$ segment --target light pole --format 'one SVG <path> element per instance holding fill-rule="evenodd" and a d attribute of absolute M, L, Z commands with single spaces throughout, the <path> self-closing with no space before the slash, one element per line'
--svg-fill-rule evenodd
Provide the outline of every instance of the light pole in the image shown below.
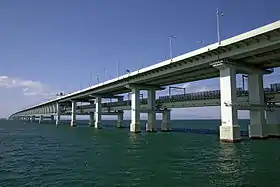
<path fill-rule="evenodd" d="M 97 74 L 97 82 L 99 85 L 99 74 Z"/>
<path fill-rule="evenodd" d="M 219 46 L 221 44 L 220 37 L 220 22 L 219 18 L 220 16 L 224 16 L 224 15 L 221 11 L 220 13 L 218 7 L 216 12 L 217 20 L 217 30 L 218 44 Z"/>
<path fill-rule="evenodd" d="M 172 38 L 176 38 L 176 36 L 169 36 L 169 40 L 170 44 L 169 42 L 170 52 L 170 59 L 172 62 L 172 57 L 173 59 L 172 54 Z"/>
<path fill-rule="evenodd" d="M 92 72 L 90 72 L 90 82 L 89 86 L 92 86 Z"/>
<path fill-rule="evenodd" d="M 117 77 L 119 77 L 119 60 L 117 60 Z"/>
<path fill-rule="evenodd" d="M 104 81 L 107 80 L 108 75 L 107 70 L 108 69 L 104 68 Z"/>

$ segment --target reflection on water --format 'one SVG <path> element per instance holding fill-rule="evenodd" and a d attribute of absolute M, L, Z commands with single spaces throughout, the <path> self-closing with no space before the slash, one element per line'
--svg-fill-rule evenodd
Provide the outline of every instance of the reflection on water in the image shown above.
<path fill-rule="evenodd" d="M 134 133 L 130 133 L 129 136 L 130 143 L 133 145 L 137 142 L 137 137 L 139 140 L 139 135 L 141 134 Z"/>
<path fill-rule="evenodd" d="M 217 172 L 219 172 L 219 175 L 223 176 L 221 180 L 216 182 L 220 183 L 234 186 L 238 186 L 242 184 L 243 178 L 243 172 L 245 168 L 243 168 L 242 161 L 238 150 L 240 150 L 240 144 L 228 143 L 222 143 L 221 141 L 219 148 L 217 156 L 218 162 L 216 163 L 217 165 Z"/>
<path fill-rule="evenodd" d="M 218 151 L 219 171 L 224 174 L 234 173 L 238 170 L 239 166 L 240 160 L 238 157 L 236 150 L 236 144 L 226 143 L 221 143 L 220 148 Z"/>

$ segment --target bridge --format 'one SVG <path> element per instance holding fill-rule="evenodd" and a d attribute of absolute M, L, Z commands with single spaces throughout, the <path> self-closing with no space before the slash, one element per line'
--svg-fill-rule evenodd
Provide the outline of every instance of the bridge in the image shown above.
<path fill-rule="evenodd" d="M 163 117 L 162 130 L 170 130 L 170 109 L 174 107 L 170 102 L 164 102 L 160 105 L 157 104 L 161 99 L 156 100 L 156 91 L 165 89 L 166 86 L 217 77 L 220 77 L 220 102 L 216 103 L 221 106 L 221 115 L 220 138 L 223 141 L 228 141 L 233 142 L 241 140 L 240 135 L 240 128 L 237 122 L 237 110 L 244 107 L 250 110 L 250 117 L 249 134 L 250 138 L 265 138 L 269 136 L 280 136 L 280 122 L 277 117 L 278 113 L 276 105 L 267 112 L 267 123 L 265 120 L 265 111 L 267 107 L 267 102 L 263 85 L 263 75 L 268 74 L 273 72 L 273 68 L 280 66 L 280 20 L 270 24 L 205 47 L 162 62 L 127 74 L 87 88 L 19 111 L 11 115 L 9 119 L 18 119 L 23 117 L 32 118 L 39 115 L 41 120 L 44 114 L 54 113 L 56 116 L 56 124 L 59 125 L 60 121 L 60 116 L 63 111 L 71 114 L 71 126 L 76 126 L 76 120 L 77 110 L 92 108 L 92 111 L 88 110 L 90 117 L 90 124 L 96 128 L 100 128 L 102 120 L 102 115 L 118 115 L 118 123 L 122 122 L 123 114 L 123 110 L 128 109 L 131 111 L 131 118 L 130 131 L 135 133 L 140 132 L 140 113 L 144 112 L 148 114 L 147 131 L 155 131 L 155 121 L 157 112 L 162 113 Z M 236 82 L 236 74 L 248 74 L 248 97 L 247 106 L 244 106 L 237 95 Z M 123 94 L 131 92 L 131 101 L 126 101 L 127 107 L 121 106 L 118 108 L 111 103 L 102 103 L 102 98 L 106 98 L 117 99 L 119 103 L 124 101 Z M 145 107 L 142 107 L 144 100 L 140 100 L 140 90 L 147 90 L 148 95 L 145 101 Z M 90 105 L 77 107 L 77 102 L 88 103 Z M 104 109 L 104 105 L 107 110 L 105 113 Z M 71 111 L 68 112 L 69 107 L 71 107 Z"/>

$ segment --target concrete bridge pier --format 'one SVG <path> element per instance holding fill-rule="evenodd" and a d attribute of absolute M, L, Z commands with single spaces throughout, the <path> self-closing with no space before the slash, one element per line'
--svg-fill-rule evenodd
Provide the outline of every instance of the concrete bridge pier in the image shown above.
<path fill-rule="evenodd" d="M 273 109 L 270 111 L 266 111 L 266 123 L 267 135 L 270 137 L 275 137 L 280 138 L 280 108 L 275 108 L 277 109 Z"/>
<path fill-rule="evenodd" d="M 44 119 L 43 115 L 40 115 L 39 120 L 39 124 L 42 124 Z"/>
<path fill-rule="evenodd" d="M 30 121 L 32 123 L 36 122 L 35 121 L 35 116 L 31 116 Z"/>
<path fill-rule="evenodd" d="M 95 111 L 95 126 L 94 124 L 95 128 L 99 129 L 97 128 L 101 128 L 102 112 L 101 114 L 102 106 L 102 98 L 99 96 L 97 96 L 95 100 L 95 108 L 96 106 Z"/>
<path fill-rule="evenodd" d="M 162 113 L 162 120 L 161 127 L 161 131 L 169 131 L 173 130 L 171 128 L 170 118 L 171 120 L 171 110 L 169 110 L 166 108 L 165 108 Z"/>
<path fill-rule="evenodd" d="M 131 90 L 132 90 L 131 97 L 131 119 L 130 128 L 130 132 L 138 133 L 141 132 L 140 123 L 140 93 L 140 89 L 136 87 L 132 87 Z"/>
<path fill-rule="evenodd" d="M 249 103 L 258 105 L 261 107 L 255 108 L 251 108 L 250 111 L 250 118 L 249 133 L 249 137 L 252 139 L 262 139 L 267 138 L 266 126 L 264 105 L 264 98 L 263 79 L 263 75 L 259 73 L 254 73 L 256 74 L 249 74 L 248 77 L 248 83 L 249 99 Z"/>
<path fill-rule="evenodd" d="M 149 111 L 148 114 L 148 121 L 146 125 L 146 131 L 149 132 L 156 132 L 156 119 L 155 106 L 156 94 L 156 90 L 154 89 L 149 89 L 148 91 L 148 95 L 147 99 L 148 103 L 147 101 Z"/>
<path fill-rule="evenodd" d="M 72 105 L 71 120 L 71 127 L 76 127 L 76 108 L 77 104 L 76 101 L 72 101 Z"/>
<path fill-rule="evenodd" d="M 54 123 L 55 120 L 54 115 L 51 115 L 50 118 L 50 122 L 53 123 Z"/>
<path fill-rule="evenodd" d="M 94 127 L 94 112 L 90 112 L 89 117 L 89 127 Z"/>
<path fill-rule="evenodd" d="M 119 110 L 118 113 L 117 126 L 118 128 L 122 128 L 123 126 L 123 120 L 124 112 L 121 110 Z"/>
<path fill-rule="evenodd" d="M 229 66 L 226 64 L 219 62 L 214 66 L 214 67 L 219 69 L 220 73 L 220 84 L 221 106 L 221 117 L 220 136 L 220 140 L 226 142 L 236 142 L 241 141 L 240 132 L 240 126 L 238 125 L 237 116 L 237 105 L 236 84 L 236 71 L 235 67 Z"/>
<path fill-rule="evenodd" d="M 60 114 L 61 112 L 60 103 L 57 102 L 56 105 L 56 115 L 57 113 L 56 121 L 56 125 L 57 127 L 60 123 Z"/>

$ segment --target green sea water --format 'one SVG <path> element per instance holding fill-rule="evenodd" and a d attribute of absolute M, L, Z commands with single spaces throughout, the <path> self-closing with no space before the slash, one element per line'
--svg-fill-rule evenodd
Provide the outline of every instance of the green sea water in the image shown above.
<path fill-rule="evenodd" d="M 181 132 L 183 131 L 131 134 L 128 128 L 118 129 L 114 128 L 116 121 L 105 121 L 104 128 L 100 129 L 89 128 L 83 123 L 76 128 L 71 128 L 68 123 L 57 127 L 52 123 L 44 124 L 30 123 L 15 121 L 8 121 L 2 120 L 0 124 L 0 187 L 41 186 L 71 186 L 76 187 L 81 186 L 108 187 L 117 186 L 124 187 L 128 186 L 151 187 L 177 187 L 246 186 L 250 187 L 257 186 L 263 187 L 270 186 L 280 186 L 280 140 L 276 139 L 260 140 L 245 140 L 240 143 L 220 143 L 217 133 Z M 217 129 L 220 120 L 179 120 L 172 122 L 172 127 L 180 129 L 188 128 L 197 129 Z M 247 120 L 243 120 L 238 123 L 246 130 Z M 126 126 L 130 122 L 126 121 Z"/>

